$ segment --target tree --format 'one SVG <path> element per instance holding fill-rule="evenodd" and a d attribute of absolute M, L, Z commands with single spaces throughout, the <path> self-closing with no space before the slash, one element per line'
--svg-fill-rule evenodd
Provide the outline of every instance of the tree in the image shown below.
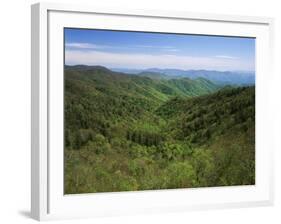
<path fill-rule="evenodd" d="M 198 186 L 212 186 L 213 184 L 214 166 L 214 162 L 212 154 L 210 150 L 200 148 L 198 149 L 194 149 L 194 151 L 192 155 L 192 159 L 191 161 L 195 171 L 196 175 L 196 181 L 198 184 Z"/>
<path fill-rule="evenodd" d="M 196 174 L 194 169 L 192 165 L 187 161 L 183 162 L 179 162 L 173 163 L 169 166 L 167 170 L 167 174 L 169 177 L 169 181 L 168 188 L 184 188 L 196 186 Z"/>
<path fill-rule="evenodd" d="M 82 144 L 81 136 L 79 131 L 76 131 L 75 134 L 74 145 L 74 149 L 78 149 L 76 150 L 80 149 L 80 148 Z"/>

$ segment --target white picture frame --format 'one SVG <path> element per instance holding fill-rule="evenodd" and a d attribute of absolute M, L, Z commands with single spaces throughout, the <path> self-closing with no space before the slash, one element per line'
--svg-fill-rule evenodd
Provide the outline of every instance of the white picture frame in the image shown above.
<path fill-rule="evenodd" d="M 181 12 L 114 9 L 104 9 L 87 6 L 41 3 L 32 6 L 32 124 L 31 205 L 31 214 L 34 219 L 43 220 L 135 214 L 159 212 L 169 212 L 201 209 L 273 205 L 273 156 L 270 132 L 271 127 L 270 112 L 267 106 L 267 92 L 270 88 L 271 83 L 270 78 L 273 74 L 272 68 L 273 30 L 273 18 L 268 18 Z M 68 195 L 63 195 L 63 132 L 63 115 L 62 111 L 63 97 L 63 27 L 98 28 L 129 30 L 194 33 L 199 34 L 242 36 L 249 36 L 257 38 L 256 55 L 256 163 L 256 186 L 219 187 L 190 189 L 184 189 L 152 191 Z"/>

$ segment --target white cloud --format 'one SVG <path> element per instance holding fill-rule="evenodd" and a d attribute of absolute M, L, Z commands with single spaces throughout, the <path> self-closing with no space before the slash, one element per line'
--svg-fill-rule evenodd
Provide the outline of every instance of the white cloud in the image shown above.
<path fill-rule="evenodd" d="M 147 48 L 159 50 L 164 51 L 174 52 L 178 52 L 180 50 L 172 46 L 161 46 L 145 45 L 133 45 L 128 47 L 133 48 Z"/>
<path fill-rule="evenodd" d="M 79 49 L 101 49 L 138 49 L 147 48 L 157 50 L 167 51 L 174 52 L 180 51 L 179 50 L 171 46 L 161 46 L 145 45 L 141 45 L 135 44 L 137 45 L 116 46 L 104 45 L 100 45 L 89 43 L 71 42 L 72 43 L 67 43 L 65 44 L 66 48 Z"/>
<path fill-rule="evenodd" d="M 181 50 L 173 48 L 167 49 L 169 48 L 165 49 L 164 50 L 164 51 L 173 52 L 179 52 Z"/>
<path fill-rule="evenodd" d="M 67 43 L 64 45 L 68 48 L 84 49 L 100 49 L 108 47 L 103 45 L 98 45 L 87 43 Z"/>
<path fill-rule="evenodd" d="M 71 50 L 67 49 L 65 53 L 65 58 L 66 64 L 71 65 L 77 64 L 96 65 L 100 65 L 108 67 L 123 68 L 149 68 L 153 67 L 164 68 L 192 69 L 202 69 L 225 70 L 254 70 L 254 62 L 250 61 L 240 60 L 229 60 L 228 58 L 216 57 L 195 57 L 191 56 L 167 55 L 136 54 L 122 53 L 117 53 L 105 52 L 93 50 L 89 51 L 77 50 Z"/>
<path fill-rule="evenodd" d="M 239 58 L 227 55 L 217 55 L 214 57 L 218 58 L 229 59 L 237 59 Z"/>
<path fill-rule="evenodd" d="M 141 45 L 137 44 L 135 45 L 131 45 L 131 47 L 145 48 L 149 48 L 164 49 L 171 49 L 175 47 L 170 46 L 164 46 L 150 45 Z"/>

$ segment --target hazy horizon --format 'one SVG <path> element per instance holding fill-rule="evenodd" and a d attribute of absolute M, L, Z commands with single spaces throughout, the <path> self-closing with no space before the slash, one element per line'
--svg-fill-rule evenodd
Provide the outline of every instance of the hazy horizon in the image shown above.
<path fill-rule="evenodd" d="M 97 65 L 106 67 L 110 69 L 128 69 L 145 70 L 154 68 L 163 69 L 198 70 L 221 71 L 236 71 L 255 72 L 255 38 L 233 37 L 182 34 L 156 33 L 124 31 L 115 31 L 69 28 L 65 28 L 65 65 L 86 65 L 90 66 Z"/>
<path fill-rule="evenodd" d="M 242 73 L 255 73 L 255 70 L 222 70 L 206 69 L 186 69 L 172 68 L 168 67 L 166 68 L 152 67 L 146 68 L 140 69 L 142 68 L 136 69 L 138 68 L 133 68 L 119 67 L 121 68 L 114 67 L 110 67 L 98 64 L 65 64 L 65 66 L 90 66 L 88 67 L 94 66 L 92 67 L 99 66 L 104 67 L 108 69 L 113 71 L 116 70 L 128 70 L 143 71 L 155 69 L 164 70 L 173 70 L 190 71 L 208 71 L 221 72 L 225 72 Z"/>

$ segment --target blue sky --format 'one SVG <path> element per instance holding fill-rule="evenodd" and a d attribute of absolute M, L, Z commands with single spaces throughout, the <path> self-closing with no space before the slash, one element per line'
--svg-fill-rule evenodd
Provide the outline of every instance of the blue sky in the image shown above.
<path fill-rule="evenodd" d="M 228 37 L 214 36 L 168 34 L 137 32 L 114 31 L 81 29 L 69 29 L 65 28 L 65 63 L 69 65 L 81 64 L 92 65 L 101 65 L 110 68 L 130 68 L 135 69 L 158 68 L 195 69 L 201 69 L 227 71 L 255 71 L 255 39 L 251 38 Z"/>

